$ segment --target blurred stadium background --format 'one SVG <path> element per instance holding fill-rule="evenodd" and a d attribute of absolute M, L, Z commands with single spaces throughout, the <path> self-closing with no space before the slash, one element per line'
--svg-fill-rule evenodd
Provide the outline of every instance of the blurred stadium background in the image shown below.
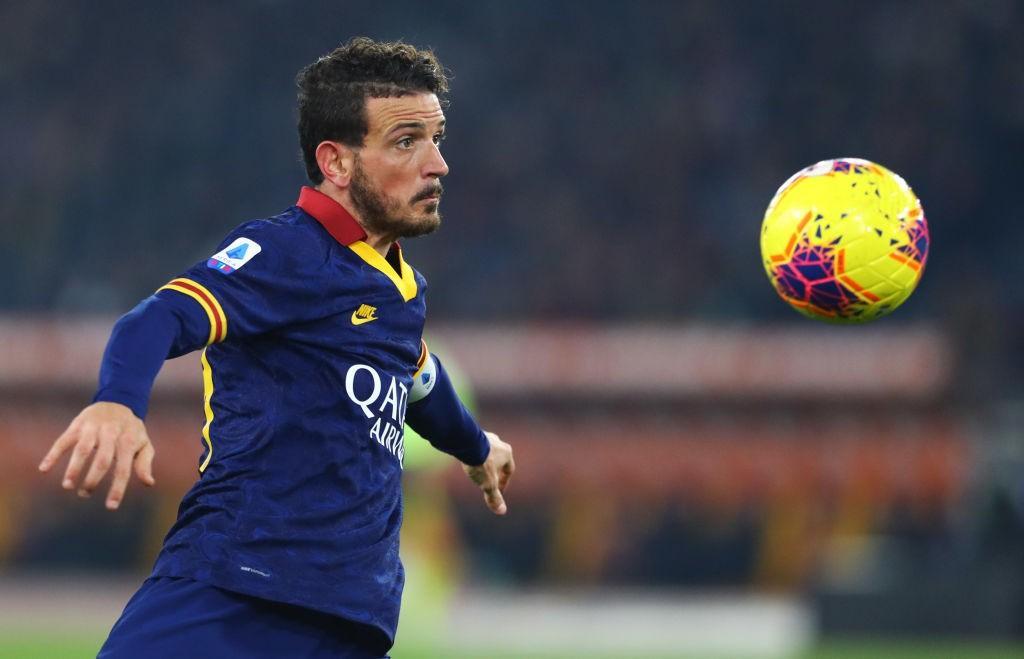
<path fill-rule="evenodd" d="M 157 489 L 134 488 L 118 514 L 67 495 L 34 469 L 45 449 L 91 395 L 98 361 L 112 320 L 186 266 L 208 255 L 230 227 L 291 205 L 303 180 L 294 131 L 294 73 L 353 34 L 431 45 L 453 73 L 443 231 L 405 246 L 410 259 L 431 281 L 429 333 L 441 353 L 459 365 L 484 423 L 515 446 L 519 471 L 508 494 L 510 516 L 493 519 L 451 462 L 410 456 L 404 545 L 410 581 L 395 657 L 1024 657 L 1024 267 L 1024 223 L 1018 189 L 1024 173 L 1024 5 L 1014 0 L 826 3 L 814 2 L 254 2 L 98 3 L 7 0 L 0 10 L 0 229 L 0 657 L 92 656 L 129 594 L 146 574 L 181 495 L 195 478 L 201 418 L 197 359 L 171 361 L 158 381 L 148 427 L 157 447 Z M 835 328 L 801 319 L 776 298 L 761 269 L 757 236 L 765 204 L 792 171 L 836 155 L 871 158 L 904 175 L 923 201 L 935 242 L 920 289 L 895 316 L 863 328 Z"/>

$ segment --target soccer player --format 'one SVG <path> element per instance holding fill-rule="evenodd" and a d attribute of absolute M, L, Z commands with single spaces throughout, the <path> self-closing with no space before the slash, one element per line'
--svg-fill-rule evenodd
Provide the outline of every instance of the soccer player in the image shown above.
<path fill-rule="evenodd" d="M 383 657 L 394 641 L 404 577 L 398 554 L 404 423 L 408 423 L 435 446 L 459 459 L 495 514 L 507 512 L 502 492 L 515 468 L 510 446 L 481 429 L 459 400 L 443 367 L 423 343 L 425 279 L 408 265 L 397 240 L 427 234 L 440 226 L 441 179 L 449 170 L 439 150 L 446 131 L 441 99 L 447 91 L 446 73 L 431 51 L 357 37 L 305 68 L 299 75 L 299 137 L 310 186 L 302 189 L 296 204 L 275 217 L 244 223 L 227 236 L 212 256 L 176 277 L 117 321 L 104 354 L 95 401 L 76 417 L 43 459 L 39 469 L 49 471 L 64 453 L 71 453 L 62 486 L 86 498 L 113 468 L 106 507 L 117 509 L 132 473 L 151 486 L 154 451 L 143 422 L 153 381 L 163 361 L 201 348 L 205 419 L 198 480 L 186 495 L 150 576 L 128 603 L 101 650 L 100 657 L 162 658 L 199 657 Z"/>

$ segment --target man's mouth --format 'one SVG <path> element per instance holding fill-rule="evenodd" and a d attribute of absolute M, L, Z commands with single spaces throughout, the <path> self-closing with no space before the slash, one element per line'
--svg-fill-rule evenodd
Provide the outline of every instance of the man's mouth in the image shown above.
<path fill-rule="evenodd" d="M 441 197 L 444 189 L 439 186 L 435 188 L 423 191 L 414 197 L 413 204 L 422 201 L 438 201 Z"/>

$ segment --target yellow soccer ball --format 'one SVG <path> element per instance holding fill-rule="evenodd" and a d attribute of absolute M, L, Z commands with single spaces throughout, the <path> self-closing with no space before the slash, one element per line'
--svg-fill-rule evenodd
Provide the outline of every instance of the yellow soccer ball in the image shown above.
<path fill-rule="evenodd" d="M 761 250 L 764 267 L 776 292 L 797 311 L 809 317 L 835 323 L 863 323 L 891 313 L 910 296 L 923 274 L 929 250 L 929 231 L 920 201 L 900 175 L 869 161 L 852 157 L 823 161 L 799 171 L 781 186 L 765 212 L 761 234 Z"/>

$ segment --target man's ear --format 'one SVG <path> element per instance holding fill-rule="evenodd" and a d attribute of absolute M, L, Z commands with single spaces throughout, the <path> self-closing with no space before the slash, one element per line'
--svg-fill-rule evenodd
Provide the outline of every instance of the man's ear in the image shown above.
<path fill-rule="evenodd" d="M 355 150 L 339 142 L 323 141 L 317 147 L 315 154 L 318 165 L 324 178 L 340 188 L 347 188 L 354 172 L 355 156 Z"/>

